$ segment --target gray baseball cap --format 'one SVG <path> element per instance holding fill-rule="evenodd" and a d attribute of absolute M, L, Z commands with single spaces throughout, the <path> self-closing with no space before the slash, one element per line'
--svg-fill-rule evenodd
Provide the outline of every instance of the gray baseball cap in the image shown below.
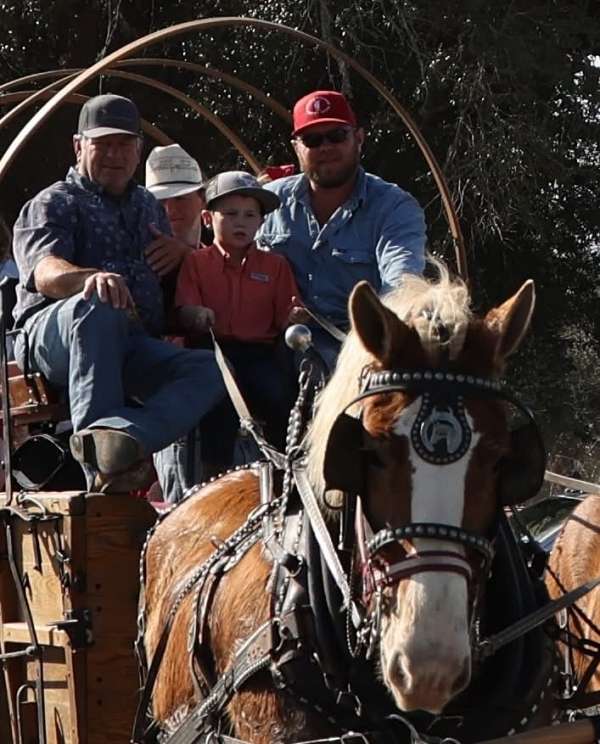
<path fill-rule="evenodd" d="M 89 99 L 82 107 L 79 116 L 78 133 L 88 138 L 94 138 L 114 134 L 127 134 L 141 136 L 141 124 L 139 111 L 134 103 L 128 98 L 112 94 L 103 94 Z"/>
<path fill-rule="evenodd" d="M 209 181 L 206 187 L 205 196 L 208 210 L 218 198 L 235 194 L 253 197 L 261 204 L 264 213 L 272 212 L 280 206 L 280 199 L 275 193 L 263 188 L 257 179 L 249 173 L 241 171 L 231 171 L 218 174 Z"/>

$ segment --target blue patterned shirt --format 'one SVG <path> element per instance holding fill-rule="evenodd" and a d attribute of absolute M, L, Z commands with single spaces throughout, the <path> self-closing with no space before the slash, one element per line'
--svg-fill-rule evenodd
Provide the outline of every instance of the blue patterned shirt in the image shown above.
<path fill-rule="evenodd" d="M 43 190 L 24 205 L 13 229 L 13 251 L 22 282 L 17 286 L 17 303 L 14 314 L 17 327 L 43 308 L 56 301 L 37 292 L 34 279 L 34 269 L 42 258 L 51 255 L 62 258 L 77 266 L 117 273 L 123 276 L 132 295 L 138 315 L 147 331 L 153 335 L 160 335 L 164 326 L 164 312 L 162 290 L 159 278 L 146 262 L 144 250 L 154 238 L 148 226 L 152 223 L 165 233 L 172 234 L 164 209 L 149 191 L 132 183 L 122 197 L 111 196 L 102 187 L 70 168 L 65 180 L 57 182 Z"/>
<path fill-rule="evenodd" d="M 354 189 L 348 200 L 334 212 L 326 224 L 320 227 L 310 204 L 309 182 L 303 174 L 275 180 L 264 187 L 277 193 L 281 200 L 281 207 L 267 215 L 258 235 L 260 243 L 285 256 L 291 264 L 303 299 L 307 306 L 341 327 L 346 327 L 348 322 L 347 309 L 348 298 L 355 284 L 362 279 L 368 280 L 377 292 L 384 292 L 398 286 L 405 272 L 421 274 L 423 270 L 426 235 L 424 214 L 418 203 L 408 192 L 360 169 Z"/>

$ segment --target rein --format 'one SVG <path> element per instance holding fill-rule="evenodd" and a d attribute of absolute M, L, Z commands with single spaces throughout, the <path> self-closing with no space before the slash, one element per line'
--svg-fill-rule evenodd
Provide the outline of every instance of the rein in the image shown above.
<path fill-rule="evenodd" d="M 263 434 L 261 427 L 253 417 L 230 369 L 226 358 L 216 338 L 213 330 L 209 329 L 214 349 L 216 363 L 222 375 L 224 384 L 233 406 L 240 421 L 241 428 L 251 434 L 262 454 L 279 469 L 285 469 L 285 456 L 274 447 L 268 443 Z"/>

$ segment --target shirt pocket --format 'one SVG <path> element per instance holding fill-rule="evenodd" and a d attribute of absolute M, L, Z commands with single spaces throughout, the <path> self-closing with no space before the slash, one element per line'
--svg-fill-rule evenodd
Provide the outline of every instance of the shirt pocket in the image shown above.
<path fill-rule="evenodd" d="M 375 264 L 375 256 L 373 252 L 362 250 L 357 248 L 341 249 L 332 246 L 331 255 L 346 264 L 354 265 L 355 264 Z"/>
<path fill-rule="evenodd" d="M 284 251 L 292 234 L 290 233 L 264 233 L 259 236 L 259 242 L 261 246 L 268 248 L 277 253 Z"/>

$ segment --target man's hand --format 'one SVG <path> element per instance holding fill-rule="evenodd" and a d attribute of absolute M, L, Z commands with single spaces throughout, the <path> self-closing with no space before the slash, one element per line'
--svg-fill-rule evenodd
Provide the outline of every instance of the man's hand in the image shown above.
<path fill-rule="evenodd" d="M 134 303 L 132 297 L 123 277 L 119 274 L 107 272 L 96 272 L 87 277 L 83 285 L 83 295 L 86 300 L 90 299 L 95 292 L 101 301 L 110 303 L 115 308 L 122 308 L 120 309 L 134 308 Z"/>
<path fill-rule="evenodd" d="M 201 335 L 207 332 L 215 323 L 215 316 L 214 311 L 210 308 L 202 306 L 183 306 L 179 312 L 181 324 L 187 333 L 193 336 Z"/>
<path fill-rule="evenodd" d="M 179 239 L 162 233 L 154 224 L 150 224 L 149 228 L 155 239 L 149 244 L 145 250 L 145 254 L 149 265 L 153 271 L 161 277 L 168 274 L 179 266 L 183 260 L 193 249 L 188 245 Z"/>

